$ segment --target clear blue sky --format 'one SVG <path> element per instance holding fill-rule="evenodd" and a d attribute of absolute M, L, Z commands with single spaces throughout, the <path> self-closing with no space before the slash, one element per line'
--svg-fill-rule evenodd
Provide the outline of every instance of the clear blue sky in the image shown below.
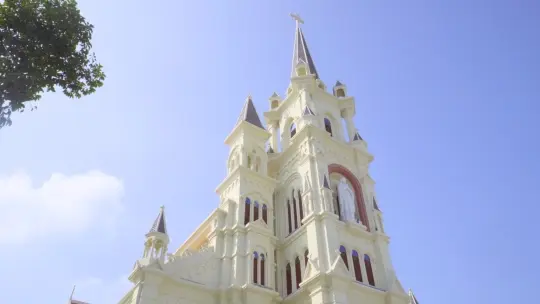
<path fill-rule="evenodd" d="M 321 78 L 330 86 L 339 78 L 358 102 L 355 122 L 376 158 L 371 168 L 391 245 L 394 264 L 404 288 L 413 288 L 421 303 L 534 303 L 540 270 L 539 250 L 540 117 L 540 5 L 534 1 L 426 1 L 202 1 L 80 0 L 81 11 L 95 26 L 94 49 L 108 76 L 105 86 L 94 95 L 74 102 L 58 93 L 44 96 L 37 111 L 14 116 L 14 126 L 0 131 L 0 189 L 21 189 L 0 197 L 4 223 L 0 223 L 1 303 L 61 303 L 68 298 L 73 283 L 79 284 L 76 297 L 99 304 L 113 303 L 127 287 L 125 277 L 143 250 L 144 236 L 162 204 L 166 205 L 172 248 L 176 248 L 219 203 L 213 190 L 225 176 L 228 149 L 222 142 L 235 123 L 245 97 L 251 93 L 260 114 L 268 108 L 267 99 L 275 90 L 283 95 L 289 79 L 294 23 L 287 15 L 294 10 L 305 18 L 304 32 Z M 6 225 L 7 216 L 17 219 Z"/>

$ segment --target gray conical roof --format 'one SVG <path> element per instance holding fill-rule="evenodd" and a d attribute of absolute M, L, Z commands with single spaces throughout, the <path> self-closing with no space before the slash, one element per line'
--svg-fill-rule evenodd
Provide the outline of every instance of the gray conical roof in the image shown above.
<path fill-rule="evenodd" d="M 292 66 L 291 77 L 296 76 L 295 69 L 296 71 L 296 66 L 300 63 L 306 64 L 307 72 L 309 74 L 315 75 L 315 79 L 320 79 L 318 74 L 312 57 L 310 53 L 304 36 L 301 28 L 298 23 L 296 28 L 294 45 Z"/>
<path fill-rule="evenodd" d="M 329 183 L 327 178 L 325 174 L 324 176 L 323 183 L 323 187 L 329 189 L 330 189 Z"/>
<path fill-rule="evenodd" d="M 241 121 L 245 121 L 263 129 L 265 129 L 264 128 L 259 117 L 252 101 L 252 97 L 248 97 L 246 101 L 239 117 L 237 123 L 238 125 Z"/>
<path fill-rule="evenodd" d="M 150 230 L 149 233 L 156 232 L 167 234 L 166 224 L 165 219 L 164 210 L 164 206 L 162 206 L 159 213 Z"/>

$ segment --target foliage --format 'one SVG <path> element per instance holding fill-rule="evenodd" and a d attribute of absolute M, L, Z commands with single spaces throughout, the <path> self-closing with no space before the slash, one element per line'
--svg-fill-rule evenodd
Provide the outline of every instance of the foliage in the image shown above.
<path fill-rule="evenodd" d="M 95 92 L 96 88 L 101 87 L 105 78 L 102 68 L 91 51 L 91 41 L 93 30 L 93 25 L 86 21 L 79 11 L 76 0 L 4 0 L 0 5 L 0 129 L 7 125 L 11 125 L 11 114 L 18 111 L 22 112 L 29 106 L 28 101 L 38 101 L 45 90 L 55 92 L 55 88 L 61 88 L 64 94 L 71 98 L 78 98 Z M 30 107 L 33 111 L 35 105 Z"/>

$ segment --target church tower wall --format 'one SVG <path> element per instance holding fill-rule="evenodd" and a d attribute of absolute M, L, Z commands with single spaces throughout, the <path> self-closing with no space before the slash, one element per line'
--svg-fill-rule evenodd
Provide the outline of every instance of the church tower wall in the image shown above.
<path fill-rule="evenodd" d="M 166 231 L 163 209 L 147 237 L 143 257 L 137 261 L 129 278 L 136 286 L 120 303 L 153 304 L 215 303 L 220 304 L 269 304 L 282 303 L 343 304 L 360 302 L 370 304 L 398 304 L 417 303 L 413 294 L 406 294 L 395 274 L 389 254 L 389 239 L 384 230 L 383 215 L 376 201 L 374 182 L 368 174 L 368 168 L 373 158 L 354 124 L 355 99 L 347 94 L 346 86 L 338 80 L 330 93 L 320 78 L 310 53 L 297 15 L 292 15 L 297 20 L 290 84 L 283 99 L 275 92 L 270 98 L 269 109 L 264 115 L 267 128 L 263 126 L 250 96 L 246 100 L 237 123 L 224 142 L 230 147 L 227 163 L 227 175 L 216 191 L 220 199 L 219 205 L 174 254 L 166 254 L 169 239 Z"/>

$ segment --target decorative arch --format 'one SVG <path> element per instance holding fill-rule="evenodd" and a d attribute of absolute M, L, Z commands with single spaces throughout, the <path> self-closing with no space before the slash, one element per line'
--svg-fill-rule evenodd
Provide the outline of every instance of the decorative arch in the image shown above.
<path fill-rule="evenodd" d="M 365 204 L 364 199 L 362 188 L 360 183 L 354 174 L 349 170 L 343 166 L 338 164 L 332 164 L 328 166 L 329 174 L 337 173 L 343 176 L 350 182 L 354 189 L 356 202 L 359 213 L 360 219 L 362 223 L 367 229 L 367 231 L 371 231 L 370 228 Z"/>

